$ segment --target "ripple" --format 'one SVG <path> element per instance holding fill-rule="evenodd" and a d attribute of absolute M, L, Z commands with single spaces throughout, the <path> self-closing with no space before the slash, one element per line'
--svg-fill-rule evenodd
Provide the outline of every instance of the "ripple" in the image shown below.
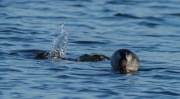
<path fill-rule="evenodd" d="M 114 14 L 114 16 L 119 17 L 129 18 L 134 19 L 139 19 L 139 17 L 128 14 L 116 13 L 118 14 Z"/>
<path fill-rule="evenodd" d="M 59 75 L 54 78 L 66 79 L 70 78 L 73 79 L 75 78 L 68 75 L 64 74 L 63 75 Z"/>
<path fill-rule="evenodd" d="M 147 17 L 142 17 L 142 19 L 146 19 L 152 21 L 163 22 L 164 20 L 164 19 L 157 17 L 149 16 Z"/>
<path fill-rule="evenodd" d="M 180 17 L 180 13 L 168 13 L 170 14 L 166 14 L 164 15 L 176 16 Z"/>
<path fill-rule="evenodd" d="M 28 32 L 32 30 L 29 30 L 29 29 L 22 29 L 14 26 L 12 27 L 7 27 L 0 30 L 0 32 L 1 32 L 7 35 L 10 34 L 12 35 L 13 33 L 16 33 L 16 34 L 24 34 L 25 32 Z M 17 24 L 13 24 L 13 25 L 20 26 L 20 25 Z M 9 25 L 9 24 L 8 24 Z M 11 25 L 12 25 L 12 24 Z M 15 38 L 16 38 L 16 37 Z M 25 39 L 25 38 L 24 38 Z M 12 40 L 13 40 L 13 39 Z"/>
<path fill-rule="evenodd" d="M 145 91 L 145 93 L 146 93 L 150 94 L 148 93 L 157 94 L 166 95 L 179 96 L 180 94 L 176 92 L 166 90 L 164 91 L 160 90 L 162 91 Z"/>
<path fill-rule="evenodd" d="M 164 80 L 171 79 L 172 82 L 174 78 L 175 81 L 176 80 L 180 80 L 180 78 L 176 76 L 176 73 L 175 75 L 171 73 L 172 74 L 169 73 L 167 74 L 156 74 L 152 76 L 152 78 L 160 80 Z M 167 72 L 164 70 L 164 71 L 160 70 L 163 72 Z"/>
<path fill-rule="evenodd" d="M 110 4 L 116 5 L 120 4 L 133 5 L 141 3 L 143 1 L 136 1 L 122 0 L 118 1 L 120 0 L 112 0 L 105 3 Z"/>
<path fill-rule="evenodd" d="M 84 5 L 80 4 L 75 4 L 71 6 L 78 7 L 84 7 Z"/>
<path fill-rule="evenodd" d="M 159 68 L 141 68 L 137 71 L 147 71 L 160 70 L 165 70 L 167 68 L 163 68 L 157 67 Z"/>
<path fill-rule="evenodd" d="M 29 88 L 36 89 L 45 90 L 49 90 L 50 88 L 51 87 L 47 84 L 42 84 L 38 86 L 33 86 Z"/>
<path fill-rule="evenodd" d="M 148 26 L 146 27 L 154 28 L 160 24 L 149 22 L 142 21 L 144 22 L 140 22 L 139 25 Z"/>
<path fill-rule="evenodd" d="M 94 41 L 75 41 L 71 43 L 85 44 L 107 44 L 107 42 Z"/>
<path fill-rule="evenodd" d="M 0 72 L 23 72 L 20 70 L 8 68 L 0 68 Z"/>
<path fill-rule="evenodd" d="M 179 70 L 166 70 L 166 72 L 175 74 L 179 74 L 180 72 Z"/>
<path fill-rule="evenodd" d="M 65 70 L 67 69 L 61 68 L 49 68 L 48 70 L 55 72 L 60 72 Z"/>
<path fill-rule="evenodd" d="M 150 34 L 148 35 L 140 35 L 142 36 L 155 37 L 163 37 L 163 35 L 154 34 Z"/>

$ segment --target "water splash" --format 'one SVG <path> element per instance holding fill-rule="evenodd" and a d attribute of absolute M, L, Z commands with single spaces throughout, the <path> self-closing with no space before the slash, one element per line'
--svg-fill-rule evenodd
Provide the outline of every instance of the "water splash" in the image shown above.
<path fill-rule="evenodd" d="M 52 43 L 52 48 L 50 52 L 49 53 L 48 57 L 51 58 L 65 58 L 66 56 L 66 48 L 68 44 L 68 41 L 67 32 L 64 27 L 64 24 L 62 24 L 61 27 L 61 33 L 56 37 L 54 37 L 54 39 Z"/>

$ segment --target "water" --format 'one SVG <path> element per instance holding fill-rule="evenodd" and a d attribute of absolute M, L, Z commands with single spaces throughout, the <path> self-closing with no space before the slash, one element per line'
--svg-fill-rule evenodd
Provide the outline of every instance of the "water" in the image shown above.
<path fill-rule="evenodd" d="M 48 53 L 49 55 L 48 54 L 49 58 L 56 58 L 54 57 L 61 58 L 66 58 L 66 48 L 68 44 L 68 41 L 67 32 L 64 28 L 64 24 L 62 24 L 61 28 L 61 32 L 58 36 L 54 38 L 52 45 L 52 48 L 51 51 Z"/>
<path fill-rule="evenodd" d="M 1 0 L 0 5 L 0 55 L 1 62 L 0 65 L 0 95 L 1 99 L 56 99 L 98 99 L 137 98 L 161 98 L 165 99 L 174 98 L 178 98 L 180 89 L 179 85 L 180 80 L 179 76 L 180 70 L 179 62 L 180 58 L 179 46 L 180 18 L 180 1 L 176 0 L 153 0 L 155 1 L 147 0 L 142 1 L 140 0 L 69 0 L 17 0 Z M 133 76 L 124 75 L 112 70 L 109 60 L 97 62 L 79 62 L 57 59 L 45 59 L 43 60 L 35 59 L 36 53 L 50 51 L 52 47 L 53 37 L 56 37 L 61 31 L 60 27 L 62 23 L 65 23 L 65 27 L 68 33 L 69 44 L 66 50 L 66 57 L 76 58 L 83 54 L 99 53 L 110 57 L 114 51 L 124 48 L 129 49 L 136 53 L 140 60 L 140 67 L 137 75 Z"/>

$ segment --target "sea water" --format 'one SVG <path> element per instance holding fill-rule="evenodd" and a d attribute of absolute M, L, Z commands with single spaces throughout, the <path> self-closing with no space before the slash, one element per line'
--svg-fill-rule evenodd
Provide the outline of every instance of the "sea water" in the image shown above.
<path fill-rule="evenodd" d="M 120 98 L 125 99 L 153 98 L 162 99 L 176 99 L 180 97 L 180 79 L 179 75 L 180 71 L 180 44 L 179 46 L 180 38 L 180 15 L 179 11 L 180 7 L 180 1 L 176 0 L 107 0 L 1 0 L 0 3 L 0 82 L 0 99 L 103 99 L 116 99 Z M 76 58 L 84 54 L 96 53 L 105 55 L 109 57 L 117 50 L 125 48 L 131 50 L 138 55 L 140 62 L 140 66 L 137 75 L 133 76 L 124 75 L 112 70 L 109 60 L 94 62 L 82 62 L 63 60 L 58 58 L 53 60 L 51 58 L 47 59 L 36 59 L 35 57 L 38 53 L 45 52 L 49 52 L 52 50 L 59 55 L 58 57 Z M 63 29 L 68 31 L 68 41 L 62 39 L 57 39 L 65 36 L 67 32 L 63 31 L 65 34 L 61 35 Z M 58 27 L 65 23 L 64 29 Z M 51 44 L 53 36 L 56 43 Z M 57 43 L 56 41 L 60 40 L 61 43 Z M 59 52 L 63 52 L 65 54 L 60 54 Z M 68 43 L 68 47 L 62 45 L 66 45 Z"/>
<path fill-rule="evenodd" d="M 56 37 L 54 37 L 54 39 L 52 43 L 52 48 L 50 52 L 49 53 L 49 57 L 52 58 L 56 58 L 54 57 L 59 58 L 65 58 L 66 56 L 66 48 L 68 43 L 67 32 L 64 28 L 64 24 L 62 24 L 61 27 L 61 33 Z"/>

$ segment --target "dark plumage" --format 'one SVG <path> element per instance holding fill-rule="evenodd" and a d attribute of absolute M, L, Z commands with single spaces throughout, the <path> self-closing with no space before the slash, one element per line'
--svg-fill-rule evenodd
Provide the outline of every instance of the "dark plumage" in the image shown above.
<path fill-rule="evenodd" d="M 121 49 L 116 51 L 115 51 L 112 56 L 110 60 L 111 66 L 112 66 L 114 70 L 118 70 L 122 73 L 126 73 L 134 71 L 137 71 L 139 67 L 140 63 L 139 64 L 139 59 L 137 55 L 131 51 L 126 49 Z"/>

